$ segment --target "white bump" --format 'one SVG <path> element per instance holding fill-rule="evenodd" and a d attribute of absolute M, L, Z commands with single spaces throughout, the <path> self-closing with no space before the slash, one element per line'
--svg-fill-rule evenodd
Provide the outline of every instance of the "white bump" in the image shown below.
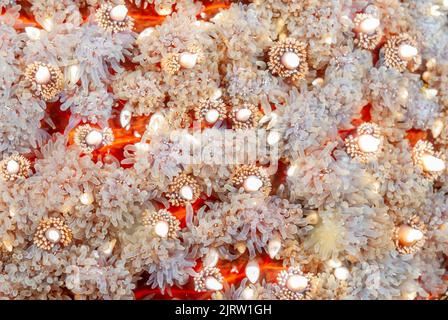
<path fill-rule="evenodd" d="M 52 17 L 48 17 L 43 20 L 41 25 L 42 25 L 45 30 L 49 32 L 52 31 L 52 30 L 54 26 L 53 18 Z"/>
<path fill-rule="evenodd" d="M 402 295 L 403 299 L 410 300 L 414 300 L 417 296 L 417 292 L 415 291 L 411 292 L 403 292 Z"/>
<path fill-rule="evenodd" d="M 93 194 L 89 192 L 84 192 L 86 193 L 82 193 L 79 198 L 80 202 L 85 205 L 89 205 L 93 203 L 94 199 Z"/>
<path fill-rule="evenodd" d="M 222 94 L 222 90 L 219 88 L 218 88 L 215 90 L 214 91 L 211 97 L 211 100 L 219 100 L 217 99 L 221 98 Z"/>
<path fill-rule="evenodd" d="M 412 229 L 409 234 L 408 237 L 408 239 L 414 241 L 418 241 L 422 239 L 423 239 L 424 235 L 423 234 L 420 230 L 414 229 Z"/>
<path fill-rule="evenodd" d="M 70 66 L 69 66 L 67 70 L 67 80 L 72 84 L 76 84 L 79 80 L 81 75 L 80 71 L 80 67 L 79 64 L 75 64 Z"/>
<path fill-rule="evenodd" d="M 271 259 L 274 259 L 276 255 L 277 255 L 281 248 L 281 241 L 279 237 L 278 236 L 274 236 L 268 243 L 268 253 Z"/>
<path fill-rule="evenodd" d="M 332 259 L 328 261 L 328 265 L 333 268 L 337 268 L 342 266 L 342 264 L 340 260 L 336 258 L 334 259 Z"/>
<path fill-rule="evenodd" d="M 406 44 L 402 44 L 398 49 L 398 53 L 401 58 L 405 60 L 409 60 L 416 56 L 418 53 L 418 49 L 413 46 Z"/>
<path fill-rule="evenodd" d="M 245 271 L 246 276 L 249 280 L 252 283 L 256 283 L 258 279 L 260 274 L 260 270 L 258 262 L 255 260 L 250 260 L 246 266 Z"/>
<path fill-rule="evenodd" d="M 435 68 L 437 64 L 437 60 L 434 58 L 430 58 L 426 63 L 426 67 L 429 69 L 433 69 Z"/>
<path fill-rule="evenodd" d="M 400 290 L 401 288 L 402 292 L 411 292 L 416 290 L 417 288 L 415 282 L 413 280 L 407 279 L 409 280 L 405 280 L 400 286 Z"/>
<path fill-rule="evenodd" d="M 292 52 L 286 52 L 282 55 L 281 60 L 281 62 L 284 67 L 290 70 L 296 69 L 300 64 L 300 59 L 299 57 L 296 53 Z"/>
<path fill-rule="evenodd" d="M 223 289 L 223 285 L 215 278 L 211 276 L 210 276 L 205 279 L 205 286 L 208 290 L 217 291 L 221 290 Z"/>
<path fill-rule="evenodd" d="M 407 225 L 401 225 L 398 230 L 398 239 L 401 245 L 406 246 L 410 246 L 414 244 L 416 242 L 422 239 L 423 239 L 424 236 L 422 232 Z"/>
<path fill-rule="evenodd" d="M 443 126 L 443 121 L 440 119 L 436 119 L 433 124 L 431 129 L 433 137 L 436 138 L 441 134 L 442 130 L 444 125 Z"/>
<path fill-rule="evenodd" d="M 180 190 L 180 196 L 185 200 L 189 201 L 193 199 L 193 191 L 192 187 L 188 186 L 183 186 Z"/>
<path fill-rule="evenodd" d="M 330 35 L 328 35 L 323 38 L 325 39 L 323 39 L 326 44 L 331 45 L 333 42 L 333 37 Z"/>
<path fill-rule="evenodd" d="M 126 129 L 127 131 L 130 127 L 130 124 L 132 116 L 132 112 L 127 109 L 123 109 L 120 114 L 120 123 L 121 127 Z"/>
<path fill-rule="evenodd" d="M 381 141 L 381 140 L 371 135 L 365 134 L 358 136 L 358 145 L 359 147 L 362 152 L 370 153 L 378 151 Z"/>
<path fill-rule="evenodd" d="M 306 220 L 308 224 L 314 225 L 318 223 L 319 221 L 319 216 L 317 212 L 314 212 L 310 213 L 310 214 L 306 216 Z"/>
<path fill-rule="evenodd" d="M 241 293 L 241 299 L 244 300 L 254 300 L 255 298 L 255 290 L 249 287 L 246 287 Z"/>
<path fill-rule="evenodd" d="M 348 279 L 349 275 L 349 272 L 347 268 L 345 267 L 338 267 L 334 270 L 334 274 L 336 278 L 340 280 L 344 280 Z"/>
<path fill-rule="evenodd" d="M 96 130 L 92 130 L 86 135 L 85 142 L 90 146 L 97 146 L 101 144 L 102 142 L 103 137 L 101 132 Z"/>
<path fill-rule="evenodd" d="M 422 78 L 423 80 L 427 82 L 431 81 L 430 80 L 433 76 L 431 72 L 429 71 L 425 71 L 424 73 L 423 71 Z"/>
<path fill-rule="evenodd" d="M 380 186 L 381 186 L 379 182 L 377 181 L 373 182 L 372 184 L 375 192 L 378 192 L 380 190 Z"/>
<path fill-rule="evenodd" d="M 102 251 L 104 255 L 109 256 L 111 255 L 117 241 L 118 240 L 114 239 L 110 241 L 106 243 L 107 244 L 101 246 L 101 251 Z"/>
<path fill-rule="evenodd" d="M 251 110 L 246 108 L 245 108 L 238 110 L 236 114 L 236 119 L 239 121 L 243 122 L 249 120 L 252 114 Z"/>
<path fill-rule="evenodd" d="M 109 14 L 111 19 L 118 22 L 124 21 L 127 15 L 128 11 L 127 7 L 124 5 L 117 5 L 110 10 Z"/>
<path fill-rule="evenodd" d="M 143 154 L 148 153 L 150 149 L 150 145 L 147 143 L 141 142 L 139 142 L 134 145 L 135 146 L 137 151 L 139 154 Z"/>
<path fill-rule="evenodd" d="M 155 12 L 156 11 L 158 15 L 165 16 L 166 16 L 172 13 L 172 9 L 170 5 L 166 5 L 164 6 L 159 6 L 155 8 Z"/>
<path fill-rule="evenodd" d="M 159 221 L 155 224 L 154 228 L 154 232 L 160 237 L 167 237 L 169 230 L 169 224 L 165 221 Z"/>
<path fill-rule="evenodd" d="M 150 36 L 154 31 L 154 28 L 153 27 L 149 27 L 145 29 L 139 34 L 138 39 L 141 40 L 146 37 Z"/>
<path fill-rule="evenodd" d="M 275 131 L 272 131 L 268 134 L 267 141 L 269 145 L 273 145 L 277 144 L 280 140 L 281 136 L 279 132 Z"/>
<path fill-rule="evenodd" d="M 244 189 L 248 192 L 252 192 L 257 191 L 261 188 L 263 184 L 261 180 L 256 176 L 250 175 L 252 176 L 247 177 L 245 181 L 244 182 Z"/>
<path fill-rule="evenodd" d="M 235 244 L 235 247 L 240 254 L 242 254 L 246 251 L 247 247 L 244 242 L 239 242 Z"/>
<path fill-rule="evenodd" d="M 12 252 L 13 248 L 12 243 L 10 240 L 3 240 L 3 244 L 7 251 Z"/>
<path fill-rule="evenodd" d="M 445 170 L 445 162 L 441 159 L 428 154 L 424 154 L 421 159 L 423 166 L 424 170 L 430 172 L 440 172 L 444 170 Z"/>
<path fill-rule="evenodd" d="M 6 169 L 9 174 L 17 174 L 20 170 L 20 165 L 17 161 L 10 159 L 7 163 Z"/>
<path fill-rule="evenodd" d="M 378 28 L 380 24 L 380 20 L 376 18 L 370 17 L 361 21 L 359 25 L 359 30 L 364 33 L 369 34 L 370 34 L 374 33 L 377 28 Z"/>
<path fill-rule="evenodd" d="M 436 16 L 441 16 L 442 14 L 443 13 L 438 10 L 440 10 L 440 6 L 438 5 L 432 5 L 430 9 L 430 14 L 433 16 L 438 17 Z"/>
<path fill-rule="evenodd" d="M 210 19 L 211 21 L 215 23 L 222 19 L 223 17 L 223 11 L 221 11 L 219 12 Z"/>
<path fill-rule="evenodd" d="M 25 27 L 25 31 L 29 39 L 33 40 L 37 40 L 40 39 L 41 32 L 38 28 L 32 27 Z"/>
<path fill-rule="evenodd" d="M 47 239 L 48 240 L 53 243 L 56 243 L 60 240 L 61 236 L 60 231 L 54 228 L 51 228 L 46 231 L 45 235 Z"/>
<path fill-rule="evenodd" d="M 219 257 L 218 251 L 214 248 L 211 248 L 208 252 L 204 259 L 203 264 L 204 262 L 204 266 L 209 267 L 214 267 L 218 263 Z"/>
<path fill-rule="evenodd" d="M 409 93 L 407 89 L 403 87 L 401 87 L 398 92 L 399 97 L 403 100 L 407 100 L 407 99 L 409 95 Z"/>
<path fill-rule="evenodd" d="M 296 165 L 292 165 L 288 168 L 287 172 L 287 176 L 291 177 L 292 176 L 293 176 L 297 168 L 297 166 Z"/>
<path fill-rule="evenodd" d="M 324 79 L 319 77 L 317 78 L 312 81 L 312 85 L 315 86 L 320 86 L 324 83 Z"/>
<path fill-rule="evenodd" d="M 306 277 L 299 275 L 291 275 L 287 280 L 286 285 L 288 289 L 294 292 L 299 292 L 305 290 L 308 285 L 308 280 Z"/>
<path fill-rule="evenodd" d="M 197 62 L 198 56 L 199 55 L 186 52 L 185 52 L 181 54 L 179 58 L 179 64 L 184 68 L 189 69 L 193 68 L 196 64 Z"/>
<path fill-rule="evenodd" d="M 400 286 L 401 291 L 402 295 L 402 298 L 409 300 L 413 300 L 416 298 L 417 294 L 416 289 L 417 291 L 417 287 L 415 282 L 409 279 L 409 280 L 404 281 Z"/>
<path fill-rule="evenodd" d="M 39 66 L 37 71 L 35 75 L 35 79 L 37 83 L 43 85 L 48 83 L 51 79 L 51 74 L 49 70 L 46 66 Z"/>
<path fill-rule="evenodd" d="M 167 123 L 165 118 L 161 113 L 157 112 L 151 116 L 149 123 L 147 127 L 147 132 L 152 135 L 157 133 L 160 129 L 165 128 Z"/>
<path fill-rule="evenodd" d="M 215 123 L 218 119 L 219 117 L 219 112 L 215 109 L 212 109 L 208 110 L 205 116 L 206 121 L 211 124 Z"/>
<path fill-rule="evenodd" d="M 431 88 L 425 88 L 423 91 L 424 94 L 427 99 L 430 100 L 434 99 L 437 95 L 438 94 L 438 90 Z"/>

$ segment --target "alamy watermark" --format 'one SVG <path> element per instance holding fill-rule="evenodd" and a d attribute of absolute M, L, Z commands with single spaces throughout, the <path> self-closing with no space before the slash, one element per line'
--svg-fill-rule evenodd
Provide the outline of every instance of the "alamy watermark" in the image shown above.
<path fill-rule="evenodd" d="M 232 165 L 251 164 L 259 162 L 269 166 L 269 172 L 275 172 L 277 168 L 277 164 L 279 157 L 279 150 L 278 145 L 280 133 L 272 130 L 258 129 L 232 130 L 233 129 L 200 128 L 200 122 L 194 124 L 193 129 L 180 129 L 174 130 L 169 133 L 169 140 L 176 145 L 179 162 L 184 165 Z"/>

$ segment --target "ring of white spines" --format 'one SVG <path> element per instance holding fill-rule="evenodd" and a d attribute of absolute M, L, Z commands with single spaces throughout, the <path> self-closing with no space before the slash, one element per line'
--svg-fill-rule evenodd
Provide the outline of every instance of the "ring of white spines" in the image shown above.
<path fill-rule="evenodd" d="M 112 130 L 110 128 L 98 129 L 94 128 L 88 124 L 82 125 L 76 128 L 74 136 L 74 143 L 79 146 L 84 153 L 90 153 L 99 148 L 103 146 L 109 145 L 113 142 L 114 138 Z"/>
<path fill-rule="evenodd" d="M 161 209 L 157 211 L 145 211 L 143 215 L 142 220 L 143 225 L 152 227 L 153 232 L 160 238 L 176 238 L 177 234 L 180 229 L 180 221 L 168 211 L 165 209 Z"/>
<path fill-rule="evenodd" d="M 99 26 L 103 29 L 114 33 L 128 30 L 132 30 L 134 26 L 134 22 L 132 18 L 128 14 L 128 10 L 126 6 L 122 4 L 114 6 L 109 3 L 105 3 L 98 8 L 95 13 L 95 19 Z"/>
<path fill-rule="evenodd" d="M 198 64 L 203 61 L 203 55 L 202 51 L 198 45 L 193 45 L 189 47 L 184 51 L 179 53 L 173 53 L 169 54 L 161 60 L 161 66 L 162 70 L 171 75 L 177 74 L 180 70 L 185 69 L 192 69 Z"/>
<path fill-rule="evenodd" d="M 380 42 L 382 38 L 383 34 L 380 25 L 380 19 L 373 15 L 364 13 L 360 13 L 355 16 L 354 22 L 356 35 L 357 37 L 355 41 L 359 47 L 367 50 L 371 50 L 375 49 Z"/>
<path fill-rule="evenodd" d="M 295 81 L 302 79 L 306 76 L 308 72 L 307 53 L 306 44 L 293 38 L 287 38 L 284 40 L 276 43 L 268 50 L 268 60 L 267 65 L 272 74 L 277 75 L 283 78 Z"/>
<path fill-rule="evenodd" d="M 194 278 L 194 285 L 195 291 L 199 292 L 210 291 L 219 291 L 223 289 L 223 284 L 224 278 L 221 273 L 219 269 L 215 267 L 204 267 Z"/>
<path fill-rule="evenodd" d="M 382 139 L 380 127 L 374 123 L 365 122 L 358 126 L 356 130 L 356 134 L 349 135 L 345 140 L 345 145 L 347 153 L 352 157 L 358 159 L 362 162 L 366 162 L 375 158 L 380 150 L 381 149 Z"/>
<path fill-rule="evenodd" d="M 64 85 L 64 80 L 63 75 L 61 71 L 58 67 L 52 65 L 37 61 L 27 66 L 25 72 L 25 77 L 27 81 L 31 83 L 31 86 L 34 91 L 36 95 L 40 96 L 43 100 L 47 101 L 51 100 L 57 96 L 63 89 Z"/>
<path fill-rule="evenodd" d="M 395 227 L 394 234 L 394 241 L 396 246 L 396 250 L 401 254 L 410 254 L 414 253 L 422 248 L 425 242 L 426 225 L 416 216 L 412 216 L 410 220 L 402 223 Z"/>
<path fill-rule="evenodd" d="M 275 288 L 277 289 L 275 293 L 278 298 L 284 300 L 301 300 L 309 298 L 309 294 L 311 287 L 311 276 L 302 272 L 299 267 L 291 267 L 287 270 L 283 270 L 278 274 L 277 278 L 277 282 L 278 286 Z"/>
<path fill-rule="evenodd" d="M 49 251 L 58 246 L 62 248 L 67 246 L 71 243 L 72 239 L 72 232 L 63 219 L 58 217 L 50 217 L 52 218 L 43 219 L 40 221 L 36 231 L 34 235 L 33 242 L 35 245 L 41 249 Z"/>
<path fill-rule="evenodd" d="M 271 192 L 271 183 L 268 175 L 264 168 L 253 165 L 242 165 L 235 168 L 230 178 L 231 184 L 238 189 L 243 188 L 244 191 L 248 193 L 255 192 L 259 191 L 267 195 Z"/>
<path fill-rule="evenodd" d="M 226 117 L 227 109 L 226 105 L 222 99 L 218 99 L 214 100 L 210 99 L 202 99 L 199 103 L 195 108 L 195 115 L 196 119 L 204 119 L 207 124 L 212 125 L 218 121 L 223 121 Z"/>
<path fill-rule="evenodd" d="M 403 33 L 405 34 L 395 35 L 389 38 L 384 46 L 384 62 L 387 67 L 395 69 L 401 72 L 405 71 L 407 68 L 411 71 L 415 71 L 419 67 L 421 63 L 421 57 L 418 50 L 417 43 L 409 34 Z"/>
<path fill-rule="evenodd" d="M 260 119 L 260 112 L 256 106 L 250 103 L 242 103 L 242 105 L 233 108 L 230 113 L 229 117 L 231 121 L 233 129 L 249 129 L 257 127 L 258 123 Z"/>
<path fill-rule="evenodd" d="M 197 181 L 196 178 L 191 175 L 184 173 L 182 173 L 175 177 L 168 187 L 168 192 L 166 195 L 171 205 L 176 206 L 183 206 L 189 203 L 193 203 L 199 198 L 201 190 L 200 186 Z"/>
<path fill-rule="evenodd" d="M 446 171 L 446 164 L 444 156 L 442 152 L 436 152 L 432 143 L 428 141 L 423 140 L 419 140 L 415 145 L 412 151 L 412 157 L 415 165 L 419 166 L 423 172 L 424 176 L 430 179 L 436 179 Z"/>
<path fill-rule="evenodd" d="M 20 178 L 24 178 L 28 177 L 29 172 L 30 168 L 30 161 L 26 158 L 21 155 L 16 153 L 4 158 L 0 163 L 0 175 L 4 181 L 13 181 Z"/>

